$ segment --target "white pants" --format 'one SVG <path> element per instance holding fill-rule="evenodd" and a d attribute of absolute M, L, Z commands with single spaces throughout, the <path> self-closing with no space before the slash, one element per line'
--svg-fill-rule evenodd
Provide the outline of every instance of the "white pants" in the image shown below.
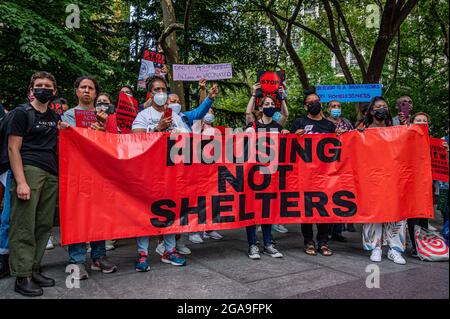
<path fill-rule="evenodd" d="M 390 248 L 395 250 L 401 253 L 403 253 L 405 249 L 406 235 L 406 220 L 398 222 L 387 223 L 367 224 L 363 224 L 362 239 L 364 249 L 370 251 L 376 248 L 381 248 L 384 241 L 388 244 Z"/>

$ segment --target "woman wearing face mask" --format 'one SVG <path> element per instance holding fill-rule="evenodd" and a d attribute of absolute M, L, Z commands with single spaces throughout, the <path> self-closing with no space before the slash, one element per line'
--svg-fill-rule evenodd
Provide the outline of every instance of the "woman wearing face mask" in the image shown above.
<path fill-rule="evenodd" d="M 382 258 L 382 249 L 383 239 L 386 241 L 390 248 L 388 252 L 388 258 L 397 264 L 406 264 L 406 260 L 401 256 L 405 249 L 406 225 L 406 220 L 397 222 L 381 223 L 363 224 L 362 235 L 363 246 L 365 250 L 371 251 L 370 260 L 374 262 L 380 262 Z M 392 126 L 392 119 L 386 100 L 382 97 L 375 97 L 372 100 L 367 111 L 364 121 L 364 128 L 380 128 Z"/>
<path fill-rule="evenodd" d="M 262 118 L 263 114 L 260 108 L 255 108 L 257 93 L 258 90 L 261 90 L 261 85 L 257 82 L 253 87 L 253 93 L 251 97 L 247 106 L 246 113 L 246 124 L 252 123 L 256 120 L 260 120 Z M 285 97 L 286 97 L 286 93 L 284 87 L 280 86 L 278 91 L 278 95 L 284 99 L 281 102 L 281 107 L 280 112 L 278 112 L 280 116 L 272 119 L 281 125 L 285 125 L 289 115 Z"/>
<path fill-rule="evenodd" d="M 411 254 L 413 257 L 417 257 L 417 249 L 415 241 L 415 226 L 417 225 L 426 229 L 428 229 L 428 218 L 411 218 L 407 220 L 408 230 L 409 235 L 411 240 L 412 247 Z M 411 124 L 421 124 L 430 125 L 430 116 L 424 112 L 420 112 L 415 114 L 411 117 Z M 434 190 L 433 193 L 434 195 Z M 433 183 L 434 184 L 434 180 Z"/>
<path fill-rule="evenodd" d="M 195 122 L 192 127 L 193 133 L 200 134 L 204 135 L 211 136 L 216 134 L 216 130 L 214 128 L 213 124 L 215 119 L 214 112 L 213 108 L 210 108 L 207 113 L 201 121 Z M 219 240 L 223 238 L 221 234 L 216 231 L 204 231 L 202 237 L 202 233 L 198 232 L 190 233 L 189 236 L 189 240 L 194 243 L 199 244 L 204 243 L 203 239 L 207 239 L 210 238 L 215 240 Z"/>
<path fill-rule="evenodd" d="M 246 132 L 250 133 L 255 132 L 274 132 L 285 134 L 289 133 L 289 130 L 284 130 L 280 124 L 272 120 L 272 118 L 276 111 L 274 98 L 267 96 L 261 99 L 261 106 L 259 110 L 262 114 L 261 119 L 248 123 Z M 275 258 L 280 258 L 284 256 L 275 248 L 274 249 L 271 231 L 273 226 L 265 224 L 266 225 L 261 225 L 264 245 L 263 253 Z M 256 230 L 256 225 L 246 227 L 247 237 L 249 247 L 248 252 L 249 259 L 260 259 L 260 252 L 257 245 Z"/>
<path fill-rule="evenodd" d="M 330 121 L 324 118 L 322 113 L 322 109 L 319 96 L 315 93 L 315 88 L 312 87 L 304 91 L 305 96 L 304 107 L 308 114 L 305 116 L 295 120 L 292 127 L 291 132 L 299 135 L 321 133 L 335 133 L 336 129 L 335 125 Z M 328 246 L 328 238 L 329 224 L 325 224 L 321 223 L 316 225 L 318 230 L 317 235 L 317 239 L 319 251 L 323 256 L 330 256 L 334 253 L 332 251 Z M 305 249 L 305 253 L 311 256 L 317 255 L 317 251 L 314 239 L 313 238 L 313 224 L 302 224 L 301 227 L 304 239 Z"/>

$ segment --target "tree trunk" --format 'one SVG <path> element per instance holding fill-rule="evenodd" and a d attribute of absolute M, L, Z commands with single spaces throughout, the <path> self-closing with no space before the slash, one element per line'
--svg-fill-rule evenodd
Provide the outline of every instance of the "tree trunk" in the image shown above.
<path fill-rule="evenodd" d="M 172 65 L 179 63 L 178 47 L 176 40 L 176 34 L 174 30 L 166 39 L 165 43 L 161 43 L 161 45 L 164 49 L 167 60 L 168 67 L 171 69 Z M 172 0 L 161 0 L 161 4 L 163 15 L 163 23 L 165 29 L 171 25 L 176 23 L 176 18 L 173 5 Z M 170 76 L 170 85 L 171 91 L 179 96 L 181 101 L 181 105 L 185 108 L 185 101 L 183 83 L 179 81 L 174 82 Z"/>

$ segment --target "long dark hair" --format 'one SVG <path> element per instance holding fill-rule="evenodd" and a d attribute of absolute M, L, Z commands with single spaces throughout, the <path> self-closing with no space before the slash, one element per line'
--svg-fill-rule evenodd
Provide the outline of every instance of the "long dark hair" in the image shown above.
<path fill-rule="evenodd" d="M 388 107 L 388 104 L 386 100 L 381 96 L 375 96 L 371 101 L 368 108 L 363 121 L 364 125 L 364 127 L 368 127 L 373 123 L 374 119 L 373 115 L 371 113 L 373 110 L 374 106 L 376 102 L 381 101 L 385 102 Z M 389 110 L 389 106 L 388 108 L 388 116 L 386 120 L 384 121 L 386 126 L 392 126 L 393 124 L 392 117 Z"/>

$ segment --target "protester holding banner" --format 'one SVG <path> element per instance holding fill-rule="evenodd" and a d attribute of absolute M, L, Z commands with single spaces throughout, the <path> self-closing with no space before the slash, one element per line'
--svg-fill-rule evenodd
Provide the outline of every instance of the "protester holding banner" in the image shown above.
<path fill-rule="evenodd" d="M 334 133 L 336 129 L 335 125 L 331 122 L 323 117 L 322 112 L 322 108 L 319 97 L 316 93 L 315 87 L 311 87 L 304 91 L 305 98 L 304 101 L 304 108 L 308 113 L 306 116 L 296 119 L 292 126 L 291 132 L 298 135 L 322 133 Z M 329 224 L 320 223 L 322 224 L 317 224 L 318 233 L 317 234 L 317 239 L 319 252 L 324 256 L 330 256 L 334 253 L 332 251 L 328 246 L 328 236 Z M 317 255 L 317 251 L 313 237 L 313 224 L 302 224 L 301 227 L 304 238 L 305 249 L 305 253 L 312 256 Z"/>
<path fill-rule="evenodd" d="M 39 296 L 43 294 L 42 287 L 53 287 L 56 281 L 41 274 L 40 265 L 52 228 L 58 193 L 58 168 L 57 145 L 59 116 L 49 108 L 49 102 L 57 94 L 57 85 L 54 76 L 47 72 L 37 72 L 31 77 L 30 86 L 33 91 L 34 100 L 15 109 L 7 125 L 7 140 L 9 161 L 13 176 L 11 183 L 11 210 L 9 236 L 11 275 L 16 276 L 15 291 L 25 296 Z"/>
<path fill-rule="evenodd" d="M 99 84 L 95 78 L 90 76 L 82 76 L 77 79 L 74 84 L 75 93 L 79 105 L 63 114 L 63 121 L 74 127 L 77 126 L 75 115 L 75 110 L 81 110 L 95 112 L 95 102 L 100 92 L 100 88 Z M 101 271 L 104 273 L 112 273 L 117 270 L 117 266 L 112 263 L 106 256 L 105 241 L 90 242 L 92 263 L 91 268 L 93 270 Z M 69 264 L 75 264 L 79 266 L 79 271 L 73 274 L 78 280 L 88 279 L 89 275 L 85 268 L 87 247 L 86 248 L 86 243 L 80 243 L 76 244 L 68 245 L 69 260 Z M 101 121 L 91 124 L 90 128 L 100 130 L 105 126 L 102 122 L 106 120 L 104 112 L 99 112 L 95 117 Z"/>
<path fill-rule="evenodd" d="M 275 99 L 272 96 L 268 95 L 261 99 L 261 105 L 259 108 L 262 114 L 261 118 L 247 124 L 246 132 L 249 133 L 261 132 L 270 133 L 280 133 L 287 134 L 290 132 L 284 129 L 279 123 L 275 122 L 272 118 L 276 111 L 275 107 L 276 103 Z M 272 224 L 263 224 L 261 226 L 263 237 L 264 246 L 263 253 L 275 258 L 280 258 L 284 256 L 273 246 L 272 231 Z M 249 247 L 248 252 L 249 259 L 260 259 L 259 249 L 257 245 L 256 230 L 256 225 L 246 227 L 247 238 Z"/>
<path fill-rule="evenodd" d="M 411 218 L 407 220 L 408 231 L 412 245 L 412 249 L 411 254 L 413 257 L 417 257 L 417 249 L 415 239 L 415 225 L 419 226 L 428 230 L 428 219 L 426 218 Z M 430 123 L 430 116 L 424 112 L 420 112 L 415 114 L 411 117 L 411 123 L 414 124 L 422 124 L 429 125 Z"/>
<path fill-rule="evenodd" d="M 262 111 L 259 107 L 255 107 L 257 98 L 257 91 L 261 90 L 261 85 L 257 82 L 253 87 L 253 92 L 246 109 L 246 124 L 252 123 L 259 119 L 263 116 Z M 281 116 L 277 122 L 281 125 L 285 125 L 289 114 L 285 98 L 285 90 L 281 84 L 278 90 L 279 96 L 283 96 L 283 100 L 281 102 L 281 108 L 280 110 Z"/>
<path fill-rule="evenodd" d="M 406 262 L 402 255 L 405 249 L 406 229 L 406 221 L 404 220 L 397 222 L 369 224 L 364 224 L 362 235 L 363 246 L 365 250 L 371 251 L 370 261 L 379 262 L 382 260 L 382 245 L 384 240 L 386 241 L 390 248 L 388 252 L 388 259 L 392 260 L 394 263 L 404 265 Z M 364 128 L 376 128 L 392 126 L 392 120 L 386 100 L 382 96 L 373 98 L 370 104 L 364 120 Z"/>
<path fill-rule="evenodd" d="M 154 76 L 147 79 L 147 87 L 150 91 L 151 101 L 151 106 L 145 109 L 138 114 L 132 125 L 133 133 L 158 132 L 176 131 L 183 132 L 188 131 L 180 116 L 168 108 L 167 102 L 168 98 L 167 93 L 167 82 L 162 78 L 158 76 Z M 163 255 L 161 261 L 176 266 L 186 266 L 186 261 L 176 252 L 176 234 L 164 235 L 164 242 L 165 250 Z M 143 237 L 136 238 L 138 249 L 138 257 L 135 266 L 135 270 L 139 272 L 144 272 L 149 271 L 148 257 L 149 237 L 144 235 Z M 166 113 L 168 109 L 170 112 Z"/>
<path fill-rule="evenodd" d="M 336 132 L 338 135 L 352 130 L 354 129 L 352 123 L 347 119 L 342 117 L 342 110 L 340 102 L 335 100 L 331 100 L 333 101 L 328 102 L 328 106 L 327 110 L 330 115 L 327 119 L 328 120 L 335 124 L 336 128 Z M 347 240 L 342 234 L 344 228 L 344 224 L 330 224 L 330 230 L 331 240 L 342 242 L 347 242 Z"/>
<path fill-rule="evenodd" d="M 213 104 L 215 99 L 219 92 L 219 87 L 215 83 L 209 91 L 208 95 L 200 105 L 196 108 L 190 111 L 181 112 L 181 108 L 182 108 L 179 96 L 175 94 L 170 94 L 168 97 L 168 107 L 181 117 L 187 128 L 191 131 L 195 120 L 202 120 L 211 108 Z"/>

